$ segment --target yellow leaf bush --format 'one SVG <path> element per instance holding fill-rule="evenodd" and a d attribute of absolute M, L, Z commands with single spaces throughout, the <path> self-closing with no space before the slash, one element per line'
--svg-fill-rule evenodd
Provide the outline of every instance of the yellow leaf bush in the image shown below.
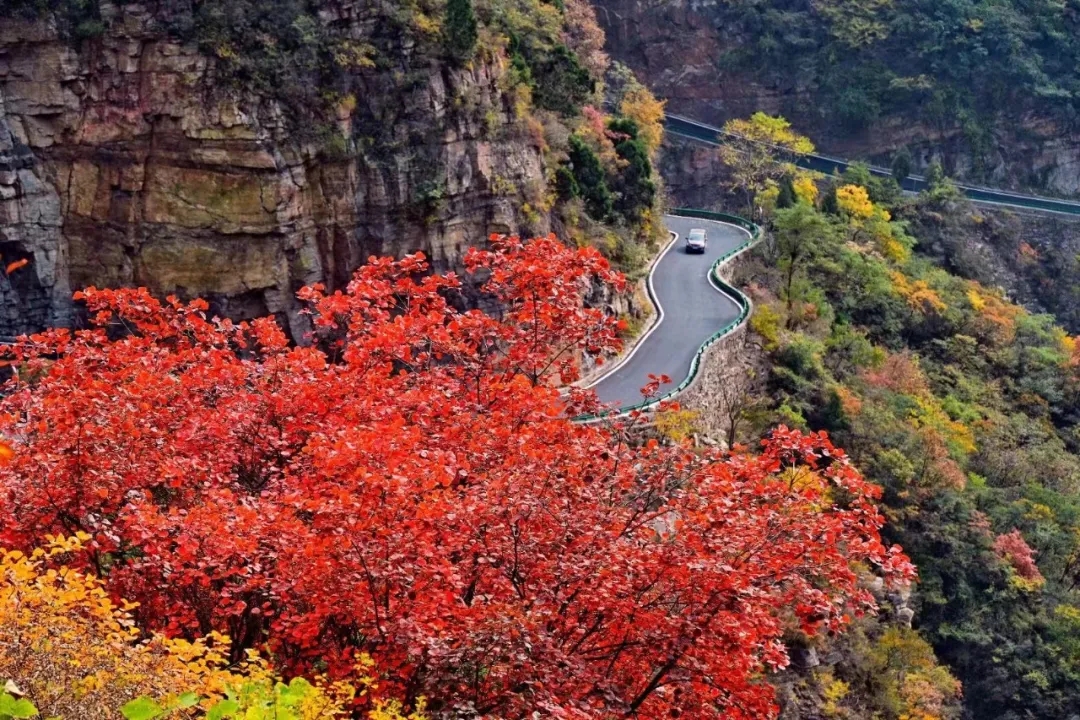
<path fill-rule="evenodd" d="M 81 533 L 74 537 L 48 537 L 47 545 L 28 554 L 0 549 L 0 685 L 7 683 L 38 709 L 41 717 L 69 720 L 96 720 L 121 717 L 120 708 L 136 698 L 150 698 L 168 708 L 181 695 L 193 693 L 200 697 L 200 705 L 171 712 L 170 717 L 201 717 L 205 710 L 226 696 L 255 704 L 272 698 L 283 685 L 264 659 L 253 652 L 240 664 L 231 666 L 222 651 L 230 647 L 227 638 L 216 634 L 194 641 L 142 635 L 131 617 L 132 603 L 114 604 L 98 580 L 62 565 L 66 554 L 79 550 L 89 536 Z M 331 682 L 317 677 L 287 717 L 310 720 L 345 716 L 351 701 L 374 687 L 369 659 L 357 665 L 357 683 Z M 420 720 L 422 711 L 407 716 L 397 703 L 376 703 L 370 717 L 374 720 Z"/>

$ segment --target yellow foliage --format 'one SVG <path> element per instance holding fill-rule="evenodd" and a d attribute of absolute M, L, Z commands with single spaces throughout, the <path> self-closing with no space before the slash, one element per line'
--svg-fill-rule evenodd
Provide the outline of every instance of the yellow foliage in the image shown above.
<path fill-rule="evenodd" d="M 833 484 L 830 480 L 818 473 L 802 468 L 789 468 L 778 473 L 779 479 L 786 482 L 791 489 L 810 500 L 809 507 L 818 512 L 824 512 L 834 504 Z"/>
<path fill-rule="evenodd" d="M 772 351 L 779 347 L 780 332 L 783 322 L 781 314 L 773 305 L 765 304 L 755 305 L 750 321 L 751 329 L 765 340 L 764 346 L 765 350 Z"/>
<path fill-rule="evenodd" d="M 49 537 L 46 547 L 34 550 L 29 556 L 19 551 L 0 551 L 0 682 L 11 682 L 34 703 L 42 716 L 77 720 L 119 717 L 119 708 L 135 698 L 146 696 L 167 705 L 183 693 L 194 693 L 203 698 L 203 710 L 229 693 L 271 695 L 279 679 L 254 651 L 240 665 L 230 665 L 222 650 L 229 647 L 228 639 L 216 633 L 193 642 L 156 636 L 143 637 L 129 614 L 136 604 L 114 604 L 99 581 L 58 563 L 65 554 L 78 550 L 90 536 L 79 534 L 73 538 Z M 363 676 L 356 685 L 317 678 L 294 713 L 305 720 L 342 717 L 349 702 L 373 684 Z M 417 720 L 419 715 L 402 716 L 397 705 L 386 705 L 376 709 L 376 720 Z M 173 717 L 190 717 L 198 708 L 177 711 Z M 370 662 L 358 667 L 359 675 Z"/>
<path fill-rule="evenodd" d="M 1030 593 L 1040 590 L 1045 584 L 1045 578 L 1026 578 L 1010 571 L 1007 582 L 1009 586 L 1019 591 Z"/>
<path fill-rule="evenodd" d="M 1064 604 L 1056 606 L 1054 613 L 1061 618 L 1080 627 L 1080 608 L 1072 605 Z"/>
<path fill-rule="evenodd" d="M 418 703 L 417 709 L 411 713 L 405 714 L 401 704 L 397 701 L 377 702 L 375 709 L 371 711 L 368 715 L 369 720 L 426 720 L 424 714 L 425 704 L 422 698 Z"/>
<path fill-rule="evenodd" d="M 1071 337 L 1063 335 L 1060 341 L 1062 351 L 1068 354 L 1068 358 L 1065 363 L 1070 367 L 1075 368 L 1080 367 L 1080 337 Z"/>
<path fill-rule="evenodd" d="M 834 678 L 831 673 L 822 673 L 820 680 L 823 686 L 823 690 L 824 702 L 822 710 L 827 716 L 836 717 L 841 714 L 840 704 L 850 691 L 850 685 L 844 681 Z"/>
<path fill-rule="evenodd" d="M 438 19 L 421 11 L 416 7 L 412 7 L 409 14 L 411 21 L 412 27 L 421 35 L 429 37 L 437 37 L 442 31 L 442 25 Z"/>
<path fill-rule="evenodd" d="M 755 195 L 766 189 L 769 183 L 784 175 L 796 172 L 791 156 L 813 152 L 814 147 L 809 139 L 793 131 L 789 122 L 781 117 L 773 117 L 759 111 L 748 119 L 734 119 L 727 122 L 724 127 L 723 141 L 718 150 L 720 158 L 732 173 L 728 187 L 745 193 L 749 204 L 747 211 L 753 213 L 752 201 Z"/>
<path fill-rule="evenodd" d="M 837 39 L 850 47 L 855 48 L 871 45 L 889 36 L 889 28 L 885 19 L 885 14 L 893 0 L 816 0 L 812 4 L 816 11 L 820 13 L 829 21 L 830 33 Z"/>
<path fill-rule="evenodd" d="M 697 424 L 700 416 L 698 412 L 687 409 L 670 409 L 657 412 L 654 421 L 657 430 L 665 437 L 675 442 L 680 443 L 685 441 L 698 431 Z"/>
<path fill-rule="evenodd" d="M 1068 335 L 1063 331 L 1059 331 L 1058 340 L 1059 347 L 1061 351 L 1068 359 L 1067 364 L 1074 365 L 1078 350 L 1077 339 Z"/>
<path fill-rule="evenodd" d="M 748 140 L 759 143 L 774 145 L 798 154 L 805 154 L 812 153 L 815 149 L 813 143 L 807 138 L 793 131 L 790 123 L 782 117 L 773 117 L 759 111 L 748 119 L 734 119 L 727 122 L 724 126 L 724 130 L 729 133 L 740 136 Z"/>
<path fill-rule="evenodd" d="M 779 197 L 780 189 L 776 183 L 771 180 L 767 182 L 767 186 L 755 195 L 755 204 L 763 209 L 766 215 L 770 215 L 775 211 Z"/>
<path fill-rule="evenodd" d="M 902 264 L 908 261 L 910 257 L 910 250 L 892 236 L 882 236 L 878 238 L 881 251 L 886 258 L 897 264 Z"/>
<path fill-rule="evenodd" d="M 930 312 L 943 313 L 947 307 L 938 294 L 924 280 L 912 280 L 899 271 L 892 271 L 890 275 L 894 288 L 906 301 L 914 309 L 925 314 Z"/>
<path fill-rule="evenodd" d="M 362 69 L 375 67 L 375 62 L 372 58 L 376 51 L 374 47 L 368 44 L 349 40 L 341 43 L 333 51 L 333 56 L 336 65 L 344 69 Z"/>
<path fill-rule="evenodd" d="M 916 427 L 929 427 L 939 432 L 952 451 L 965 454 L 973 453 L 977 448 L 973 432 L 967 425 L 953 420 L 947 415 L 936 398 L 928 394 L 916 399 L 917 410 L 913 420 Z"/>
<path fill-rule="evenodd" d="M 837 189 L 836 195 L 837 203 L 841 210 L 854 219 L 861 220 L 869 219 L 874 213 L 874 207 L 865 188 L 857 185 L 846 185 Z"/>
<path fill-rule="evenodd" d="M 961 685 L 944 667 L 938 665 L 932 649 L 915 631 L 907 628 L 891 627 L 885 631 L 871 651 L 870 657 L 873 668 L 884 683 L 892 705 L 898 709 L 897 717 L 903 720 L 937 720 L 943 717 L 946 703 L 960 695 Z"/>
<path fill-rule="evenodd" d="M 630 90 L 625 95 L 620 105 L 620 113 L 625 117 L 633 120 L 638 126 L 638 136 L 645 144 L 650 156 L 654 158 L 663 140 L 663 124 L 666 101 L 657 100 L 647 88 L 639 87 Z"/>
<path fill-rule="evenodd" d="M 799 173 L 795 178 L 793 182 L 793 189 L 795 194 L 798 199 L 811 205 L 815 205 L 818 195 L 818 188 L 811 175 L 807 173 Z"/>
<path fill-rule="evenodd" d="M 976 282 L 969 282 L 967 293 L 968 302 L 977 315 L 975 323 L 978 333 L 998 344 L 1007 344 L 1014 338 L 1016 322 L 1024 313 L 1023 309 L 1007 300 L 997 292 L 988 289 Z"/>
<path fill-rule="evenodd" d="M 875 206 L 872 216 L 865 222 L 866 230 L 876 242 L 879 249 L 883 256 L 897 265 L 904 265 L 910 259 L 910 248 L 897 237 L 897 232 L 891 221 L 891 216 L 885 209 Z"/>

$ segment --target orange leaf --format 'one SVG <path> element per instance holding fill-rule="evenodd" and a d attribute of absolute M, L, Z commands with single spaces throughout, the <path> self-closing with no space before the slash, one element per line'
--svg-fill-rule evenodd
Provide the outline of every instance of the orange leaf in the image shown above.
<path fill-rule="evenodd" d="M 14 458 L 15 452 L 6 442 L 0 440 L 0 465 L 7 464 L 10 460 Z"/>
<path fill-rule="evenodd" d="M 23 267 L 29 263 L 29 259 L 24 258 L 23 259 L 13 262 L 7 265 L 6 270 L 6 274 L 10 275 L 13 272 Z"/>

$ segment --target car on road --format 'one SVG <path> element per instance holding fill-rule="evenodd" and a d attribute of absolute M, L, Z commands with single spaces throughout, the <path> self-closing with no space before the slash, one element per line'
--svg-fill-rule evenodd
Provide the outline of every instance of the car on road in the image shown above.
<path fill-rule="evenodd" d="M 708 239 L 706 231 L 703 229 L 691 229 L 687 235 L 685 247 L 687 253 L 705 253 Z"/>

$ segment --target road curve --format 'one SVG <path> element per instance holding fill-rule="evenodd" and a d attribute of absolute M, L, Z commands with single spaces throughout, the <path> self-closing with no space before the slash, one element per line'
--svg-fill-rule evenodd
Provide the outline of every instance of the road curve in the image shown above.
<path fill-rule="evenodd" d="M 739 317 L 741 309 L 735 301 L 717 289 L 709 279 L 710 268 L 717 259 L 747 242 L 748 232 L 735 226 L 711 220 L 687 218 L 667 215 L 665 225 L 679 237 L 655 264 L 650 276 L 654 297 L 660 306 L 660 320 L 624 361 L 590 386 L 598 395 L 601 402 L 612 408 L 625 408 L 642 402 L 641 388 L 648 382 L 648 375 L 667 375 L 673 382 L 661 388 L 661 393 L 669 391 L 687 377 L 694 357 L 701 345 L 719 330 Z M 710 238 L 705 254 L 687 254 L 683 243 L 690 228 L 705 228 Z"/>

